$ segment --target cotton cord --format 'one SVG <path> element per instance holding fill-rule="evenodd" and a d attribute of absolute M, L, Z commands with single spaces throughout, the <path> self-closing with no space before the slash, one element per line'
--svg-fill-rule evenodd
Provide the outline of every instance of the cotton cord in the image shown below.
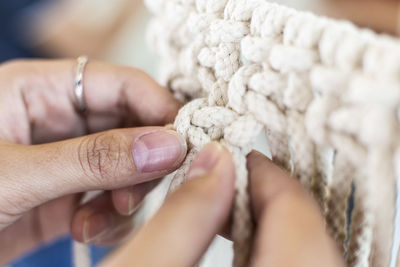
<path fill-rule="evenodd" d="M 236 195 L 234 203 L 232 233 L 234 244 L 234 267 L 248 266 L 253 233 L 253 228 L 249 202 L 246 156 L 259 133 L 265 132 L 274 162 L 287 171 L 307 188 L 319 203 L 329 231 L 346 259 L 349 266 L 366 267 L 388 266 L 393 239 L 395 206 L 396 174 L 400 168 L 399 156 L 395 157 L 400 149 L 400 128 L 397 116 L 400 105 L 400 40 L 383 35 L 378 35 L 367 29 L 359 29 L 349 22 L 333 20 L 298 11 L 263 0 L 147 0 L 146 4 L 154 16 L 149 26 L 148 36 L 149 42 L 160 58 L 160 82 L 171 90 L 176 98 L 187 103 L 179 112 L 173 126 L 187 141 L 189 152 L 183 164 L 172 179 L 169 191 L 174 191 L 184 182 L 190 164 L 204 145 L 211 141 L 218 141 L 231 152 L 236 168 Z M 352 187 L 354 189 L 352 214 L 348 215 Z"/>
<path fill-rule="evenodd" d="M 155 16 L 150 24 L 149 41 L 160 58 L 161 81 L 180 99 L 189 102 L 178 114 L 174 126 L 186 139 L 191 150 L 187 160 L 188 165 L 203 145 L 211 141 L 218 141 L 230 150 L 235 162 L 237 175 L 235 204 L 233 212 L 233 234 L 235 253 L 234 267 L 247 266 L 252 234 L 245 156 L 260 131 L 265 131 L 274 161 L 302 183 L 317 200 L 325 217 L 328 229 L 350 266 L 387 266 L 390 261 L 390 249 L 393 242 L 395 191 L 395 151 L 399 146 L 400 130 L 396 115 L 400 102 L 400 41 L 387 36 L 377 35 L 368 29 L 359 29 L 350 23 L 319 17 L 307 12 L 301 12 L 262 0 L 147 0 L 147 6 Z M 174 179 L 173 188 L 183 183 L 188 166 L 184 165 Z M 348 215 L 348 205 L 353 186 L 355 200 L 352 214 Z"/>

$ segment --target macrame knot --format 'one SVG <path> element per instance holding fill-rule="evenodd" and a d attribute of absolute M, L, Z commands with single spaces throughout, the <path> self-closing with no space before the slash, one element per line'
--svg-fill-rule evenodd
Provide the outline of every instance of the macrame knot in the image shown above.
<path fill-rule="evenodd" d="M 182 167 L 177 171 L 172 180 L 170 187 L 170 191 L 174 190 L 184 183 L 188 169 L 195 156 L 205 144 L 211 141 L 218 141 L 230 151 L 236 167 L 236 183 L 235 181 L 236 194 L 233 215 L 232 235 L 235 242 L 234 248 L 240 256 L 235 259 L 237 266 L 244 266 L 248 259 L 251 239 L 252 235 L 251 222 L 252 220 L 249 205 L 249 197 L 247 193 L 248 180 L 247 179 L 246 156 L 250 151 L 253 143 L 257 135 L 259 135 L 263 127 L 251 114 L 240 114 L 227 106 L 209 105 L 209 102 L 216 102 L 205 98 L 200 98 L 192 101 L 185 105 L 179 112 L 175 121 L 174 126 L 178 132 L 187 140 L 189 151 Z M 221 88 L 217 86 L 211 89 L 215 94 L 219 94 Z"/>
<path fill-rule="evenodd" d="M 192 161 L 206 143 L 216 141 L 225 146 L 231 153 L 236 169 L 235 198 L 232 216 L 232 235 L 234 242 L 234 267 L 249 266 L 252 231 L 252 222 L 249 202 L 246 157 L 258 135 L 265 133 L 273 161 L 299 180 L 319 202 L 328 229 L 341 249 L 349 266 L 389 266 L 393 239 L 397 178 L 400 174 L 400 40 L 356 28 L 352 23 L 318 17 L 310 13 L 300 12 L 263 0 L 146 0 L 147 7 L 156 15 L 149 27 L 149 41 L 160 57 L 160 82 L 171 90 L 176 98 L 187 104 L 180 110 L 173 127 L 186 139 L 189 150 L 183 165 L 175 172 L 170 185 L 171 192 L 183 183 Z M 351 196 L 354 204 L 350 219 L 348 204 Z"/>
<path fill-rule="evenodd" d="M 173 190 L 183 183 L 191 162 L 202 147 L 210 141 L 218 141 L 230 150 L 236 167 L 236 197 L 233 211 L 234 267 L 247 267 L 251 236 L 251 219 L 248 205 L 246 156 L 258 134 L 265 132 L 273 161 L 299 180 L 318 201 L 327 223 L 327 227 L 341 248 L 350 266 L 389 266 L 392 239 L 396 175 L 399 171 L 400 126 L 398 122 L 400 101 L 400 42 L 387 36 L 379 36 L 369 30 L 360 30 L 351 23 L 322 18 L 306 12 L 300 12 L 263 0 L 145 0 L 156 16 L 150 28 L 152 45 L 161 58 L 161 81 L 181 100 L 187 103 L 178 114 L 174 126 L 187 140 L 189 151 L 183 165 L 175 174 L 169 189 Z M 347 205 L 351 193 L 354 199 L 350 230 Z M 389 207 L 382 210 L 377 203 Z"/>
<path fill-rule="evenodd" d="M 198 151 L 207 143 L 213 141 L 219 141 L 229 147 L 238 147 L 244 154 L 248 153 L 256 136 L 259 135 L 263 127 L 251 114 L 245 114 L 241 115 L 227 107 L 219 106 L 209 106 L 206 98 L 200 98 L 192 101 L 185 105 L 179 112 L 176 118 L 174 125 L 175 129 L 188 141 L 188 148 Z"/>

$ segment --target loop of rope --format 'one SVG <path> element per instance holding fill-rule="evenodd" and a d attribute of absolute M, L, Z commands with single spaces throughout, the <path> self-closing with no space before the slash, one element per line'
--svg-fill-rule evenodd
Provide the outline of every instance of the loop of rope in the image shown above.
<path fill-rule="evenodd" d="M 400 108 L 400 41 L 387 36 L 379 36 L 368 30 L 360 30 L 350 23 L 318 17 L 310 13 L 301 12 L 262 0 L 145 0 L 148 7 L 155 16 L 149 26 L 149 41 L 160 57 L 160 82 L 171 89 L 177 99 L 188 102 L 180 111 L 173 126 L 187 140 L 189 152 L 181 168 L 175 173 L 170 186 L 171 192 L 184 183 L 186 174 L 195 156 L 206 143 L 215 140 L 227 147 L 232 154 L 236 168 L 236 194 L 233 212 L 234 267 L 248 266 L 252 235 L 252 221 L 249 203 L 246 157 L 259 133 L 265 130 L 273 160 L 301 182 L 319 202 L 330 232 L 347 258 L 348 266 L 389 266 L 390 252 L 393 241 L 396 177 L 400 172 L 400 128 L 397 115 Z M 354 187 L 354 206 L 350 219 L 348 215 L 348 203 Z"/>
<path fill-rule="evenodd" d="M 378 36 L 371 31 L 358 29 L 350 23 L 322 18 L 261 0 L 148 0 L 148 5 L 155 15 L 149 34 L 151 43 L 161 58 L 161 81 L 171 89 L 177 97 L 189 102 L 179 113 L 174 125 L 177 131 L 187 138 L 190 150 L 187 160 L 173 180 L 174 189 L 183 182 L 189 163 L 205 143 L 215 140 L 227 146 L 232 153 L 238 173 L 237 192 L 233 214 L 234 222 L 235 255 L 234 266 L 247 266 L 251 236 L 251 221 L 248 203 L 247 176 L 245 157 L 259 132 L 265 131 L 274 161 L 289 172 L 311 191 L 319 203 L 333 237 L 338 243 L 351 266 L 387 266 L 390 260 L 390 248 L 392 243 L 395 191 L 395 152 L 400 146 L 400 129 L 396 116 L 400 103 L 400 41 L 386 36 Z M 348 233 L 348 202 L 353 185 L 355 189 L 351 229 Z M 378 208 L 384 204 L 386 212 Z"/>

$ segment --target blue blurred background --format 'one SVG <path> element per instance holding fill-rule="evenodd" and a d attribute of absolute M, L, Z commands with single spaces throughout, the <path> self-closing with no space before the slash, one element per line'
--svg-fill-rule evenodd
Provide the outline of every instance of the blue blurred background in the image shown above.
<path fill-rule="evenodd" d="M 69 267 L 73 267 L 72 256 L 72 240 L 68 235 L 59 239 L 36 250 L 31 252 L 12 263 L 7 266 L 12 267 L 40 267 L 46 266 Z M 92 263 L 95 265 L 100 262 L 100 260 L 112 249 L 107 247 L 103 247 L 91 246 L 91 253 Z"/>
<path fill-rule="evenodd" d="M 38 5 L 49 0 L 15 0 L 11 1 L 3 0 L 0 3 L 0 62 L 15 58 L 28 57 L 33 57 L 40 56 L 40 52 L 33 49 L 25 42 L 24 42 L 20 27 L 21 27 L 20 20 L 22 15 L 26 10 Z"/>

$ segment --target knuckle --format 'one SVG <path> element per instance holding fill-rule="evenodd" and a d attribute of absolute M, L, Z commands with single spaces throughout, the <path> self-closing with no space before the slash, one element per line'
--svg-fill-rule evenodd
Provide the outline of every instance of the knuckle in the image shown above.
<path fill-rule="evenodd" d="M 84 137 L 80 144 L 78 151 L 80 164 L 85 174 L 94 180 L 95 184 L 108 185 L 112 185 L 115 180 L 124 175 L 124 173 L 129 165 L 129 157 L 127 146 L 124 137 L 117 133 L 111 131 L 107 132 L 101 133 L 91 137 Z"/>
<path fill-rule="evenodd" d="M 15 85 L 19 83 L 18 81 L 23 79 L 20 74 L 25 70 L 26 66 L 26 64 L 24 60 L 16 59 L 18 60 L 12 60 L 5 62 L 0 65 L 0 79 L 5 82 L 2 87 L 2 91 L 6 88 L 10 88 L 14 89 L 18 86 Z"/>
<path fill-rule="evenodd" d="M 0 66 L 0 75 L 7 77 L 16 77 L 28 67 L 29 62 L 28 60 L 20 59 L 14 59 L 3 63 Z"/>
<path fill-rule="evenodd" d="M 28 60 L 20 59 L 14 59 L 7 61 L 1 64 L 0 66 L 3 68 L 16 68 L 21 66 L 21 64 L 25 64 L 27 61 Z"/>

